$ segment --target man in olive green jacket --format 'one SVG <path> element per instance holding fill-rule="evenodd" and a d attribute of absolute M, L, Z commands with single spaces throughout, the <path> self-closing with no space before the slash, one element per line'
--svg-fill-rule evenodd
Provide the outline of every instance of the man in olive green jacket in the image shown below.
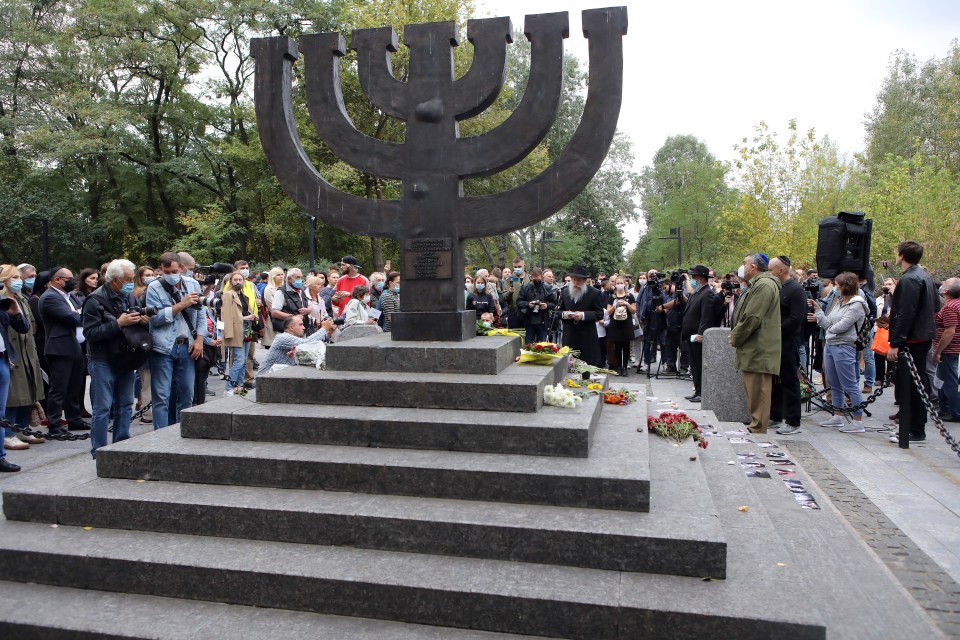
<path fill-rule="evenodd" d="M 743 263 L 745 279 L 749 282 L 749 288 L 740 298 L 733 316 L 729 341 L 736 349 L 736 366 L 741 373 L 751 420 L 748 430 L 753 433 L 767 433 L 770 414 L 773 377 L 779 374 L 781 353 L 780 318 L 780 308 L 779 303 L 781 284 L 779 280 L 768 272 L 768 260 L 761 254 L 752 254 L 744 259 Z"/>

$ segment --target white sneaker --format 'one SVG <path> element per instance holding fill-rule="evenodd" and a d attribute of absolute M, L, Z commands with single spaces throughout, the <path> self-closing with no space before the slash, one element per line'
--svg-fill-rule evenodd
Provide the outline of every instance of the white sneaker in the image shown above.
<path fill-rule="evenodd" d="M 228 388 L 230 389 L 225 389 L 224 393 L 224 397 L 229 397 L 234 395 L 234 389 L 232 388 Z"/>
<path fill-rule="evenodd" d="M 776 430 L 776 433 L 782 435 L 792 435 L 801 433 L 801 427 L 798 426 L 784 425 Z"/>
<path fill-rule="evenodd" d="M 4 437 L 4 445 L 5 449 L 10 450 L 16 450 L 29 449 L 30 445 L 27 443 L 20 440 L 16 436 L 12 437 Z"/>
<path fill-rule="evenodd" d="M 844 419 L 840 416 L 834 416 L 829 419 L 825 421 L 820 423 L 820 427 L 839 427 L 844 425 Z"/>
<path fill-rule="evenodd" d="M 894 434 L 889 437 L 889 441 L 896 444 L 899 444 L 899 436 L 898 434 Z"/>
<path fill-rule="evenodd" d="M 853 420 L 852 423 L 841 427 L 838 432 L 845 433 L 864 433 L 865 429 L 860 421 Z"/>

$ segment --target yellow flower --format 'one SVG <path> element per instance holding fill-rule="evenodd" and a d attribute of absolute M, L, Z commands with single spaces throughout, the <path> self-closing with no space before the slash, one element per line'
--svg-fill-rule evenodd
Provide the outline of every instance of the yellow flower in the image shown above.
<path fill-rule="evenodd" d="M 567 379 L 566 382 L 568 387 L 573 388 L 581 388 L 581 385 L 572 379 Z"/>
<path fill-rule="evenodd" d="M 590 390 L 602 390 L 602 385 L 598 383 L 591 383 L 586 387 Z"/>

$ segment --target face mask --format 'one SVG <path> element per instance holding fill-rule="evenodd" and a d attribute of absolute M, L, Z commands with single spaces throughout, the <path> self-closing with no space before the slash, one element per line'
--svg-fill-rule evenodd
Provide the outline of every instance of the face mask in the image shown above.
<path fill-rule="evenodd" d="M 486 328 L 492 328 L 492 323 L 486 321 L 482 323 L 482 326 Z"/>
<path fill-rule="evenodd" d="M 293 287 L 297 289 L 302 289 L 303 287 L 303 280 L 301 279 L 295 279 L 292 284 Z"/>
<path fill-rule="evenodd" d="M 737 274 L 740 279 L 746 278 L 745 277 L 744 267 L 742 264 L 738 269 Z"/>
<path fill-rule="evenodd" d="M 748 286 L 747 284 L 742 282 L 741 284 L 740 282 L 740 289 L 742 293 L 744 293 L 748 290 Z"/>
<path fill-rule="evenodd" d="M 249 276 L 249 269 L 241 269 L 240 272 L 244 279 L 247 279 Z"/>
<path fill-rule="evenodd" d="M 485 285 L 484 283 L 480 283 L 476 285 L 477 292 L 478 291 L 482 291 L 485 289 Z"/>
<path fill-rule="evenodd" d="M 192 278 L 195 271 L 191 270 L 185 270 L 180 273 L 184 277 L 188 277 Z"/>
<path fill-rule="evenodd" d="M 68 293 L 74 290 L 76 286 L 76 279 L 72 277 L 65 281 L 63 286 L 63 290 Z"/>
<path fill-rule="evenodd" d="M 393 293 L 398 294 L 399 294 L 400 290 L 400 286 L 396 286 L 392 288 Z"/>
<path fill-rule="evenodd" d="M 370 295 L 365 295 L 363 298 L 363 303 L 368 305 L 371 299 Z"/>
<path fill-rule="evenodd" d="M 471 283 L 469 282 L 465 282 L 465 288 L 468 292 L 471 288 Z"/>
<path fill-rule="evenodd" d="M 378 291 L 382 291 L 384 287 L 384 283 L 378 281 L 375 285 L 375 287 Z"/>
<path fill-rule="evenodd" d="M 124 283 L 121 288 L 121 294 L 128 295 L 132 293 L 134 289 L 134 285 L 133 281 L 128 283 Z"/>
<path fill-rule="evenodd" d="M 695 280 L 691 280 L 690 283 L 691 288 L 693 291 L 697 291 L 700 285 L 699 281 Z"/>
<path fill-rule="evenodd" d="M 32 291 L 33 288 L 35 283 L 35 277 L 30 277 L 32 278 L 27 278 L 24 282 L 24 286 Z"/>
<path fill-rule="evenodd" d="M 169 285 L 174 286 L 178 285 L 181 281 L 181 274 L 164 274 L 163 277 L 164 279 Z"/>
<path fill-rule="evenodd" d="M 147 277 L 143 279 L 144 283 L 148 285 L 153 282 L 157 279 L 155 276 L 150 276 L 152 277 Z"/>
<path fill-rule="evenodd" d="M 233 283 L 233 286 L 234 290 L 239 291 L 243 289 L 243 283 Z"/>
<path fill-rule="evenodd" d="M 523 274 L 523 268 L 522 268 L 519 267 L 514 269 L 515 274 L 519 277 L 520 276 Z"/>
<path fill-rule="evenodd" d="M 11 291 L 15 293 L 19 293 L 23 286 L 23 280 L 12 280 L 9 287 Z"/>
<path fill-rule="evenodd" d="M 621 284 L 617 284 L 616 286 L 616 290 L 619 292 L 621 292 L 625 289 L 625 285 Z"/>

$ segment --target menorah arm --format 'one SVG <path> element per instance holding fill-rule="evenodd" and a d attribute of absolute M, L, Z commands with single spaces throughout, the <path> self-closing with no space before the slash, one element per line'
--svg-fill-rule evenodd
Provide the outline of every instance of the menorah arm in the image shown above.
<path fill-rule="evenodd" d="M 580 124 L 568 146 L 557 160 L 543 172 L 522 186 L 499 194 L 461 199 L 458 214 L 459 235 L 463 238 L 489 236 L 528 226 L 561 209 L 586 187 L 604 160 L 615 133 L 622 99 L 623 73 L 622 36 L 626 34 L 627 16 L 626 7 L 585 10 L 583 16 L 584 35 L 589 39 L 589 85 L 586 103 Z"/>
<path fill-rule="evenodd" d="M 401 173 L 404 168 L 400 160 L 400 145 L 379 140 L 363 134 L 355 128 L 346 110 L 342 96 L 339 58 L 345 55 L 346 48 L 344 38 L 338 33 L 322 33 L 302 36 L 299 43 L 305 62 L 305 85 L 307 101 L 312 122 L 320 136 L 334 154 L 360 171 L 387 178 L 402 178 Z"/>
<path fill-rule="evenodd" d="M 398 39 L 395 31 L 390 27 L 356 29 L 352 33 L 351 46 L 357 53 L 359 82 L 369 100 L 384 113 L 405 121 L 409 114 L 409 107 L 405 98 L 406 93 L 405 89 L 406 83 L 400 81 L 392 74 L 391 55 L 397 51 Z"/>
<path fill-rule="evenodd" d="M 457 171 L 461 177 L 489 175 L 511 167 L 527 156 L 547 135 L 558 111 L 563 81 L 563 40 L 569 33 L 568 16 L 566 12 L 553 13 L 527 16 L 525 20 L 525 34 L 531 42 L 531 66 L 525 92 L 520 103 L 510 116 L 496 128 L 482 135 L 458 139 L 456 143 L 458 164 Z"/>
<path fill-rule="evenodd" d="M 452 95 L 451 110 L 457 120 L 471 118 L 487 109 L 496 99 L 499 94 L 506 76 L 506 66 L 507 44 L 512 42 L 512 26 L 509 16 L 484 19 L 472 19 L 468 21 L 468 39 L 474 46 L 474 55 L 472 65 L 464 76 L 454 83 Z"/>
<path fill-rule="evenodd" d="M 367 199 L 346 193 L 335 188 L 318 173 L 305 153 L 297 133 L 292 104 L 292 66 L 298 55 L 296 43 L 288 36 L 251 39 L 251 54 L 256 59 L 255 88 L 255 106 L 260 138 L 265 155 L 283 189 L 308 215 L 312 215 L 337 228 L 358 234 L 400 238 L 400 201 Z"/>

